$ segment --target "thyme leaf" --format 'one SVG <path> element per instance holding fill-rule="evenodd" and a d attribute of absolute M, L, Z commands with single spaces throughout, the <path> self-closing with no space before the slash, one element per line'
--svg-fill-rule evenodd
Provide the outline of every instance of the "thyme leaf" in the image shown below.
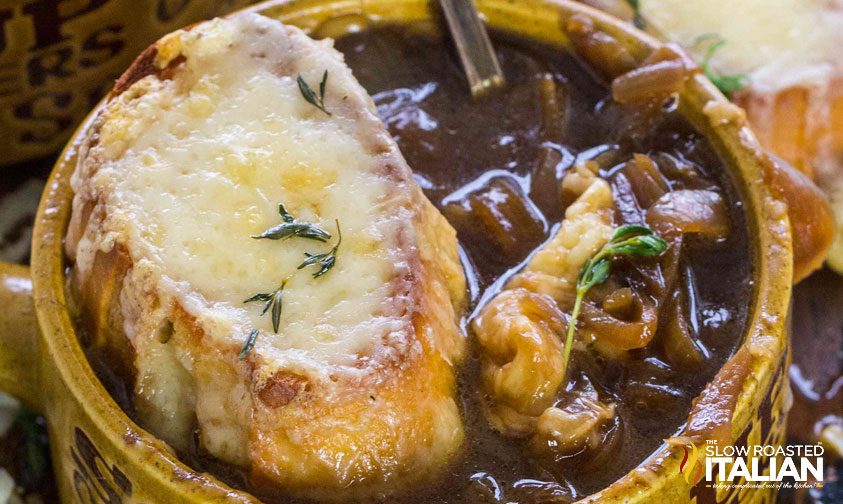
<path fill-rule="evenodd" d="M 325 242 L 331 238 L 331 234 L 314 224 L 296 221 L 292 214 L 288 212 L 283 203 L 279 203 L 279 214 L 281 215 L 283 222 L 269 229 L 258 235 L 253 235 L 252 239 L 264 239 L 279 240 L 288 238 L 293 236 Z"/>
<path fill-rule="evenodd" d="M 276 291 L 273 297 L 272 302 L 271 318 L 274 332 L 277 333 L 280 325 L 280 320 L 282 308 L 282 302 L 283 290 L 286 283 L 286 279 L 282 284 L 280 288 Z"/>
<path fill-rule="evenodd" d="M 563 375 L 567 370 L 576 324 L 584 297 L 591 288 L 606 281 L 611 271 L 612 258 L 621 256 L 638 257 L 657 257 L 666 251 L 669 244 L 646 226 L 632 225 L 626 225 L 617 229 L 609 241 L 591 258 L 585 264 L 579 274 L 576 287 L 576 296 L 566 336 L 563 358 Z"/>
<path fill-rule="evenodd" d="M 643 29 L 646 27 L 646 23 L 643 17 L 640 13 L 640 9 L 639 0 L 627 0 L 627 2 L 633 10 L 633 23 L 636 28 Z"/>
<path fill-rule="evenodd" d="M 273 330 L 277 335 L 280 325 L 280 319 L 282 311 L 282 301 L 284 289 L 290 278 L 289 276 L 284 279 L 279 287 L 275 291 L 267 293 L 259 293 L 252 296 L 243 301 L 243 303 L 249 303 L 258 301 L 265 302 L 260 315 L 262 316 L 271 309 L 271 315 Z M 243 349 L 240 353 L 243 354 Z"/>
<path fill-rule="evenodd" d="M 318 97 L 312 88 L 307 83 L 300 74 L 297 77 L 297 83 L 300 91 L 306 101 L 331 117 L 332 114 L 326 110 L 324 103 L 324 99 L 326 88 L 326 84 L 328 76 L 328 71 L 325 70 L 321 81 L 319 85 L 319 93 Z"/>
<path fill-rule="evenodd" d="M 724 94 L 724 95 L 729 96 L 733 93 L 745 87 L 748 81 L 748 76 L 742 74 L 738 75 L 727 75 L 723 76 L 713 75 L 706 75 Z"/>
<path fill-rule="evenodd" d="M 314 224 L 294 222 L 285 222 L 269 229 L 258 235 L 253 235 L 252 239 L 264 239 L 279 240 L 295 236 L 324 242 L 330 239 L 331 235 Z"/>
<path fill-rule="evenodd" d="M 259 329 L 253 328 L 250 332 L 244 344 L 239 353 L 239 359 L 244 360 L 249 352 L 253 349 L 257 337 L 259 333 Z"/>
<path fill-rule="evenodd" d="M 279 203 L 279 214 L 281 215 L 282 219 L 285 223 L 291 223 L 295 220 L 293 216 L 287 210 L 283 203 Z"/>
<path fill-rule="evenodd" d="M 337 253 L 342 241 L 342 236 L 338 220 L 335 220 L 337 231 L 338 240 L 335 246 L 329 252 L 321 254 L 313 254 L 305 253 L 306 258 L 297 268 L 299 270 L 311 265 L 319 265 L 321 268 L 312 274 L 313 278 L 318 278 L 326 273 L 335 265 Z"/>
<path fill-rule="evenodd" d="M 705 75 L 724 95 L 728 96 L 746 86 L 749 80 L 748 76 L 744 74 L 724 75 L 720 75 L 712 70 L 710 64 L 712 59 L 717 52 L 726 44 L 726 40 L 715 34 L 709 34 L 701 36 L 697 40 L 697 44 L 707 40 L 711 41 L 701 62 L 700 67 Z"/>

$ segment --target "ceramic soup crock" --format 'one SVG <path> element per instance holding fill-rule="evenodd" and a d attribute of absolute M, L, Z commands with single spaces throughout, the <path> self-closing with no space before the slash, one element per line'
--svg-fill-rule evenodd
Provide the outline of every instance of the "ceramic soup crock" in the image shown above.
<path fill-rule="evenodd" d="M 166 445 L 136 425 L 115 403 L 92 370 L 79 343 L 69 307 L 62 242 L 70 215 L 72 194 L 68 181 L 75 167 L 77 147 L 91 120 L 81 126 L 60 157 L 43 194 L 34 231 L 31 268 L 3 264 L 0 279 L 0 387 L 19 397 L 25 404 L 46 416 L 51 443 L 52 458 L 61 497 L 65 503 L 142 503 L 257 502 L 254 497 L 225 485 L 211 475 L 198 473 L 180 462 Z M 704 77 L 697 75 L 686 85 L 679 101 L 679 111 L 707 138 L 733 176 L 747 211 L 753 267 L 753 290 L 748 305 L 748 321 L 739 352 L 724 367 L 705 392 L 710 398 L 727 381 L 736 393 L 731 401 L 722 401 L 733 444 L 780 445 L 784 439 L 788 386 L 786 370 L 788 351 L 786 323 L 791 289 L 792 263 L 791 236 L 785 206 L 771 196 L 763 182 L 761 152 L 751 132 L 739 124 L 713 121 L 702 111 L 707 103 L 727 101 Z M 770 489 L 716 490 L 679 471 L 685 451 L 681 445 L 665 443 L 636 469 L 583 502 L 772 502 L 776 495 Z M 560 0 L 476 0 L 490 27 L 564 47 L 571 45 L 563 28 L 570 15 L 583 14 L 592 19 L 597 28 L 619 40 L 639 62 L 659 46 L 659 42 L 619 21 L 576 3 Z M 436 18 L 435 2 L 420 0 L 301 0 L 263 3 L 250 8 L 312 32 L 332 26 L 361 26 L 370 23 L 418 23 L 430 25 Z"/>

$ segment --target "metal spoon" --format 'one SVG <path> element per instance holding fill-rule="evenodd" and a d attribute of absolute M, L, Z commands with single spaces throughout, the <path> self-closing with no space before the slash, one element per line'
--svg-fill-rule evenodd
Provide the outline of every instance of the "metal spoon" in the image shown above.
<path fill-rule="evenodd" d="M 473 0 L 438 0 L 443 11 L 471 90 L 472 96 L 476 98 L 491 89 L 501 86 L 506 82 L 485 27 L 480 17 Z"/>

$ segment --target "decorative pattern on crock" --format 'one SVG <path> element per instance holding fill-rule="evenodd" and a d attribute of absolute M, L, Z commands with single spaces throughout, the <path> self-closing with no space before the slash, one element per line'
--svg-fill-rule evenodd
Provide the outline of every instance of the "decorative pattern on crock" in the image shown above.
<path fill-rule="evenodd" d="M 132 497 L 132 484 L 123 471 L 115 465 L 109 465 L 85 432 L 78 427 L 74 427 L 74 444 L 71 448 L 71 455 L 74 464 L 73 479 L 73 484 L 76 497 L 80 502 L 87 504 L 118 504 L 123 503 L 125 498 Z"/>
<path fill-rule="evenodd" d="M 766 396 L 757 410 L 746 429 L 734 443 L 737 446 L 748 446 L 763 445 L 781 446 L 785 445 L 787 422 L 787 411 L 785 407 L 788 401 L 787 396 L 790 392 L 790 385 L 787 372 L 790 364 L 790 347 L 785 356 L 780 362 Z M 731 482 L 735 485 L 716 490 L 701 480 L 691 491 L 691 504 L 706 504 L 710 503 L 723 504 L 772 504 L 776 499 L 776 489 L 740 487 L 747 482 L 744 478 Z M 769 474 L 769 458 L 762 456 L 759 464 L 765 474 Z"/>

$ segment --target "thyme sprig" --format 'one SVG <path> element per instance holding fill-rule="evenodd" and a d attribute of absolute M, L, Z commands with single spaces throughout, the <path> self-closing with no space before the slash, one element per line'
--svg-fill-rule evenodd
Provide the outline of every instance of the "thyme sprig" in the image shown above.
<path fill-rule="evenodd" d="M 325 242 L 331 238 L 331 233 L 315 225 L 297 221 L 282 203 L 278 203 L 278 212 L 284 222 L 267 230 L 251 238 L 260 239 L 281 240 L 292 236 Z M 283 306 L 284 290 L 293 275 L 291 274 L 281 281 L 281 285 L 272 292 L 260 292 L 244 300 L 243 303 L 252 303 L 260 301 L 264 304 L 260 314 L 261 317 L 271 310 L 272 318 L 272 329 L 277 335 L 281 322 L 281 310 Z M 342 233 L 339 219 L 334 219 L 337 229 L 337 243 L 330 251 L 323 254 L 316 254 L 304 253 L 306 259 L 298 266 L 297 270 L 315 264 L 320 266 L 319 270 L 313 273 L 313 278 L 318 278 L 328 272 L 337 262 L 337 252 L 342 242 Z M 260 331 L 252 328 L 240 351 L 240 360 L 245 359 L 255 346 L 255 342 Z M 327 77 L 323 77 L 322 82 L 323 89 Z"/>
<path fill-rule="evenodd" d="M 288 212 L 283 204 L 279 204 L 279 212 L 284 222 L 280 225 L 252 238 L 267 238 L 275 240 L 295 236 L 323 241 L 331 238 L 331 234 L 311 224 L 300 223 Z M 277 335 L 280 326 L 284 290 L 292 274 L 283 279 L 279 287 L 274 291 L 256 294 L 244 300 L 243 303 L 264 302 L 260 315 L 261 317 L 271 310 L 271 317 L 273 330 Z M 338 219 L 334 219 L 337 231 L 337 242 L 328 253 L 316 254 L 305 253 L 306 258 L 296 269 L 300 270 L 311 265 L 318 265 L 319 269 L 312 274 L 313 278 L 317 278 L 325 274 L 335 266 L 338 250 L 342 242 L 342 235 Z M 259 333 L 259 329 L 252 329 L 240 351 L 239 357 L 242 361 L 253 348 Z M 307 231 L 298 231 L 298 227 L 289 232 L 292 226 L 306 226 Z"/>
<path fill-rule="evenodd" d="M 282 280 L 281 285 L 274 291 L 266 293 L 259 293 L 252 296 L 243 301 L 245 303 L 257 302 L 258 301 L 264 302 L 263 308 L 260 314 L 262 316 L 271 309 L 271 316 L 274 333 L 277 333 L 280 326 L 280 320 L 282 309 L 282 301 L 285 286 L 291 277 L 289 276 Z"/>
<path fill-rule="evenodd" d="M 315 254 L 305 253 L 306 259 L 296 268 L 299 270 L 311 265 L 319 265 L 320 269 L 312 274 L 313 278 L 318 278 L 326 273 L 335 265 L 337 253 L 342 241 L 342 236 L 338 220 L 335 221 L 337 232 L 338 240 L 336 244 L 329 252 L 321 254 Z"/>
<path fill-rule="evenodd" d="M 239 353 L 239 359 L 244 360 L 249 352 L 252 350 L 255 344 L 259 331 L 257 328 L 253 328 L 250 332 L 244 344 Z"/>
<path fill-rule="evenodd" d="M 282 203 L 279 203 L 279 214 L 281 215 L 283 222 L 269 229 L 258 235 L 253 235 L 252 239 L 267 239 L 276 240 L 285 239 L 294 236 L 325 242 L 331 238 L 331 234 L 314 224 L 301 222 L 297 221 L 286 209 Z"/>
<path fill-rule="evenodd" d="M 717 34 L 707 34 L 697 39 L 697 43 L 710 40 L 704 56 L 700 64 L 700 67 L 705 75 L 724 95 L 728 96 L 746 86 L 749 80 L 748 76 L 744 74 L 722 75 L 718 74 L 712 70 L 710 64 L 713 56 L 728 42 Z"/>
<path fill-rule="evenodd" d="M 636 28 L 643 29 L 646 27 L 646 23 L 643 17 L 640 13 L 640 9 L 639 0 L 627 0 L 627 2 L 633 10 L 633 23 Z"/>
<path fill-rule="evenodd" d="M 571 351 L 576 324 L 584 297 L 591 288 L 606 281 L 610 273 L 613 258 L 622 256 L 637 257 L 657 257 L 667 250 L 669 244 L 646 226 L 634 225 L 626 225 L 617 229 L 609 241 L 591 258 L 585 264 L 579 274 L 576 287 L 576 297 L 567 332 L 563 357 L 563 375 L 566 371 Z"/>
<path fill-rule="evenodd" d="M 310 87 L 300 74 L 297 77 L 297 83 L 300 91 L 306 101 L 331 117 L 332 114 L 325 109 L 324 100 L 326 88 L 326 84 L 328 77 L 328 71 L 325 70 L 321 81 L 319 85 L 319 93 L 318 97 L 314 90 Z"/>

